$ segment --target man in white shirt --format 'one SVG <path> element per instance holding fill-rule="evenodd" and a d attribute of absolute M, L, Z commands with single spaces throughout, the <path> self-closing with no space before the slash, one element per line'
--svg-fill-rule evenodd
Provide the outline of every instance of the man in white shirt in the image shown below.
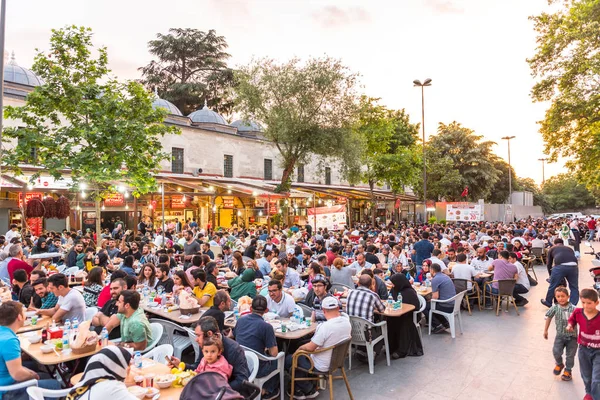
<path fill-rule="evenodd" d="M 305 351 L 312 352 L 319 349 L 329 347 L 345 341 L 351 337 L 351 326 L 348 317 L 340 313 L 338 306 L 338 301 L 333 297 L 326 297 L 321 304 L 322 309 L 326 319 L 326 322 L 319 324 L 311 341 L 298 348 L 298 351 Z M 315 388 L 314 381 L 296 381 L 293 397 L 303 399 L 311 399 L 317 397 L 319 393 Z M 310 356 L 314 365 L 314 369 L 318 371 L 328 371 L 331 362 L 332 350 L 316 354 Z M 304 356 L 298 356 L 298 367 L 305 369 L 309 369 L 312 363 Z M 285 362 L 285 368 L 289 371 L 292 364 L 293 355 L 287 355 Z M 303 371 L 295 370 L 295 377 L 303 377 L 307 376 Z"/>
<path fill-rule="evenodd" d="M 270 280 L 268 287 L 268 291 L 269 297 L 267 298 L 267 302 L 269 311 L 278 314 L 282 318 L 286 318 L 290 317 L 293 313 L 295 309 L 296 305 L 294 300 L 292 296 L 284 292 L 281 282 L 276 280 Z"/>
<path fill-rule="evenodd" d="M 446 263 L 437 256 L 441 255 L 441 251 L 439 249 L 435 249 L 432 252 L 432 256 L 428 259 L 431 260 L 432 265 L 433 264 L 439 264 L 442 270 L 442 273 L 448 275 L 449 273 Z"/>
<path fill-rule="evenodd" d="M 62 273 L 51 275 L 48 279 L 48 288 L 54 295 L 58 297 L 58 301 L 54 309 L 54 313 L 52 319 L 58 322 L 68 319 L 72 321 L 75 317 L 81 322 L 85 321 L 85 315 L 86 305 L 82 294 L 76 290 L 69 288 L 67 277 Z"/>
<path fill-rule="evenodd" d="M 538 234 L 536 238 L 531 241 L 531 247 L 534 248 L 542 248 L 542 250 L 545 246 L 546 245 L 543 239 L 543 235 L 539 234 Z"/>
<path fill-rule="evenodd" d="M 514 264 L 517 268 L 518 274 L 517 282 L 514 289 L 513 293 L 513 297 L 517 306 L 525 306 L 529 301 L 520 294 L 528 293 L 530 289 L 529 277 L 528 276 L 526 270 L 522 264 L 518 261 L 516 253 L 511 252 L 508 259 L 510 263 Z"/>
<path fill-rule="evenodd" d="M 363 253 L 358 253 L 356 256 L 356 261 L 355 261 L 348 267 L 358 273 L 364 269 L 364 268 L 368 269 L 372 269 L 373 265 L 370 263 L 366 261 L 365 254 Z"/>
<path fill-rule="evenodd" d="M 478 278 L 480 274 L 477 272 L 473 266 L 466 263 L 467 257 L 464 253 L 459 253 L 456 257 L 457 261 L 452 270 L 452 275 L 453 273 L 455 279 L 463 279 L 467 280 L 467 289 L 470 293 L 472 290 L 472 284 L 471 280 L 474 278 Z"/>
<path fill-rule="evenodd" d="M 5 235 L 5 237 L 6 243 L 10 243 L 12 238 L 16 237 L 20 237 L 20 235 L 18 231 L 18 227 L 16 224 L 12 224 L 11 223 L 10 228 Z"/>

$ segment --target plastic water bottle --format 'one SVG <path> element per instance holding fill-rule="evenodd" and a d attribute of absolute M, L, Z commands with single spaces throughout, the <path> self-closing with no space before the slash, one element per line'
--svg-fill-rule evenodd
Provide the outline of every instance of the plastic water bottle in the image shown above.
<path fill-rule="evenodd" d="M 235 320 L 238 320 L 239 318 L 239 308 L 236 306 L 233 311 L 234 313 Z"/>
<path fill-rule="evenodd" d="M 72 325 L 72 329 L 74 330 L 78 330 L 79 325 L 79 321 L 77 317 L 76 316 L 73 320 Z"/>
<path fill-rule="evenodd" d="M 136 351 L 134 357 L 134 366 L 139 369 L 143 368 L 142 367 L 142 358 L 141 353 L 140 351 Z"/>
<path fill-rule="evenodd" d="M 66 319 L 64 325 L 64 330 L 65 332 L 69 332 L 71 328 L 71 323 L 69 319 Z"/>
<path fill-rule="evenodd" d="M 69 349 L 69 335 L 67 330 L 63 331 L 62 343 L 63 345 L 63 350 Z"/>
<path fill-rule="evenodd" d="M 392 294 L 390 293 L 387 300 L 387 307 L 388 309 L 392 309 L 393 307 L 394 300 L 393 299 Z"/>
<path fill-rule="evenodd" d="M 403 301 L 401 293 L 398 293 L 397 298 L 397 300 L 398 308 L 402 308 L 402 301 Z"/>
<path fill-rule="evenodd" d="M 108 339 L 109 335 L 107 330 L 106 327 L 104 327 L 101 332 L 101 346 L 103 347 L 108 345 Z"/>

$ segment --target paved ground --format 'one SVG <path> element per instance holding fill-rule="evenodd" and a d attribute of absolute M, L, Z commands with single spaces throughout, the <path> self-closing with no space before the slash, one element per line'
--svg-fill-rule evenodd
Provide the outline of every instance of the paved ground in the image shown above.
<path fill-rule="evenodd" d="M 538 301 L 545 295 L 548 285 L 545 281 L 547 274 L 545 266 L 539 265 L 535 267 L 540 282 L 526 296 L 531 302 L 520 310 L 520 316 L 516 315 L 513 307 L 508 313 L 502 312 L 498 318 L 492 310 L 473 311 L 473 315 L 463 312 L 463 335 L 459 335 L 453 340 L 449 333 L 429 336 L 424 329 L 424 356 L 391 361 L 391 366 L 387 368 L 384 355 L 377 358 L 374 375 L 370 375 L 367 366 L 356 361 L 349 373 L 350 384 L 355 399 L 408 399 L 415 400 L 476 399 L 480 400 L 493 399 L 559 399 L 563 400 L 580 399 L 585 395 L 576 357 L 573 382 L 563 382 L 551 373 L 555 363 L 551 351 L 555 330 L 553 321 L 548 341 L 543 339 L 544 315 L 546 308 Z M 591 256 L 583 256 L 580 266 L 579 288 L 593 285 L 588 270 L 591 266 Z M 348 395 L 342 380 L 334 384 L 335 399 L 347 399 Z M 327 399 L 329 393 L 325 391 L 317 398 Z M 600 244 L 595 243 L 596 251 L 600 250 Z"/>

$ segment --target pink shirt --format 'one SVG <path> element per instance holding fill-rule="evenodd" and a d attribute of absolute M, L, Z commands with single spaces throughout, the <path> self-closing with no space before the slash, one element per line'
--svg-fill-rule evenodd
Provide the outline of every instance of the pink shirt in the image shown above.
<path fill-rule="evenodd" d="M 590 320 L 588 320 L 584 313 L 582 308 L 576 308 L 569 318 L 568 320 L 568 324 L 574 327 L 579 326 L 578 342 L 580 345 L 595 349 L 600 349 L 600 313 L 596 314 L 596 316 Z"/>
<path fill-rule="evenodd" d="M 198 373 L 209 371 L 220 373 L 222 375 L 228 380 L 231 376 L 232 372 L 232 367 L 227 361 L 224 356 L 220 355 L 216 362 L 212 364 L 208 364 L 205 357 L 202 359 L 195 372 Z"/>

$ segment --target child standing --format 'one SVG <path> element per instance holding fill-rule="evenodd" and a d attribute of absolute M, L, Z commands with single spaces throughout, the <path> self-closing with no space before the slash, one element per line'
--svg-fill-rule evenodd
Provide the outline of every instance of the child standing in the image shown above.
<path fill-rule="evenodd" d="M 581 376 L 585 386 L 586 394 L 583 400 L 591 400 L 600 399 L 600 322 L 599 311 L 597 310 L 598 302 L 598 293 L 592 289 L 583 289 L 580 294 L 580 299 L 584 308 L 577 308 L 572 314 L 568 321 L 567 331 L 574 332 L 575 325 L 579 325 L 579 334 L 578 338 L 579 348 L 578 356 Z"/>
<path fill-rule="evenodd" d="M 228 381 L 232 373 L 232 367 L 222 355 L 223 349 L 223 344 L 220 336 L 214 336 L 204 337 L 202 348 L 203 357 L 195 372 L 199 373 L 209 371 L 217 372 L 224 376 Z"/>
<path fill-rule="evenodd" d="M 546 313 L 546 322 L 543 336 L 547 341 L 548 337 L 548 331 L 551 321 L 555 316 L 556 334 L 553 347 L 553 353 L 556 363 L 553 373 L 559 376 L 564 367 L 564 372 L 561 378 L 564 381 L 572 381 L 572 369 L 574 365 L 574 358 L 577 351 L 577 335 L 575 331 L 567 331 L 568 320 L 576 307 L 569 302 L 569 291 L 563 286 L 556 288 L 554 293 L 557 303 L 552 306 Z M 563 350 L 565 353 L 565 365 L 562 358 Z"/>

